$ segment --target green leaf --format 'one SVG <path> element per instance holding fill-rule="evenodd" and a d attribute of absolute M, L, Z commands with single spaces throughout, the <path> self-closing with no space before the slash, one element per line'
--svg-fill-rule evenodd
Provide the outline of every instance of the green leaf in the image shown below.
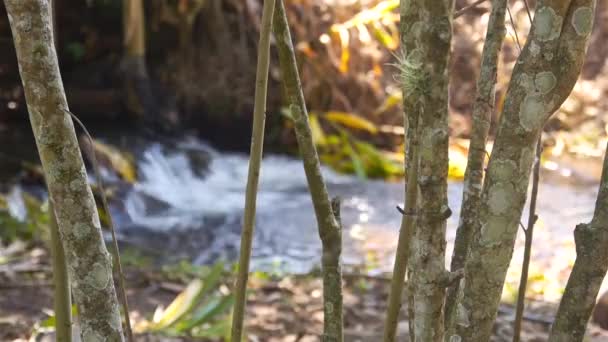
<path fill-rule="evenodd" d="M 361 159 L 357 153 L 352 147 L 350 143 L 346 134 L 342 134 L 344 145 L 345 150 L 348 154 L 351 159 L 352 163 L 355 173 L 359 178 L 363 179 L 367 179 L 367 174 L 365 168 Z"/>
<path fill-rule="evenodd" d="M 330 111 L 325 113 L 324 118 L 332 122 L 337 123 L 343 126 L 355 129 L 362 130 L 366 131 L 372 134 L 375 134 L 379 131 L 375 124 L 368 120 L 352 113 L 336 111 Z"/>
<path fill-rule="evenodd" d="M 227 295 L 229 296 L 215 297 L 211 299 L 196 312 L 190 320 L 184 322 L 179 324 L 175 327 L 177 331 L 181 332 L 186 331 L 203 324 L 208 323 L 216 318 L 220 314 L 226 311 L 231 306 L 234 301 L 234 297 L 231 295 Z"/>
<path fill-rule="evenodd" d="M 180 293 L 161 315 L 154 320 L 148 329 L 155 330 L 162 330 L 172 326 L 178 322 L 195 309 L 199 304 L 203 297 L 217 287 L 223 271 L 224 267 L 223 263 L 216 263 L 204 279 L 196 279 L 190 283 L 184 291 Z"/>

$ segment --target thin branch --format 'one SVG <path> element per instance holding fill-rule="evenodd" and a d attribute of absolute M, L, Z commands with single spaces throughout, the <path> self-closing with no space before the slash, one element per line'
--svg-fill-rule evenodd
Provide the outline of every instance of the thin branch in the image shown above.
<path fill-rule="evenodd" d="M 340 260 L 342 244 L 342 232 L 339 209 L 339 200 L 330 200 L 321 171 L 319 158 L 313 140 L 304 97 L 299 76 L 295 54 L 283 1 L 277 0 L 275 8 L 276 12 L 273 27 L 279 58 L 282 79 L 289 103 L 299 149 L 302 156 L 304 169 L 317 221 L 318 229 L 322 245 L 322 252 L 321 261 L 323 281 L 323 292 L 324 326 L 322 341 L 327 342 L 343 342 L 342 281 L 342 274 Z"/>
<path fill-rule="evenodd" d="M 259 39 L 255 89 L 255 96 L 250 157 L 246 190 L 244 216 L 236 283 L 235 284 L 235 297 L 231 333 L 231 341 L 241 341 L 243 332 L 244 318 L 246 302 L 246 294 L 249 271 L 249 267 L 255 221 L 256 202 L 263 149 L 265 117 L 267 93 L 270 53 L 270 40 L 273 14 L 276 0 L 264 0 L 262 18 L 262 25 Z"/>
<path fill-rule="evenodd" d="M 534 226 L 537 219 L 536 210 L 536 206 L 538 193 L 540 172 L 540 161 L 542 150 L 541 138 L 539 137 L 536 149 L 536 158 L 534 163 L 532 188 L 531 193 L 529 214 L 528 221 L 528 225 L 525 230 L 525 243 L 524 256 L 518 294 L 516 313 L 514 324 L 514 329 L 513 342 L 519 342 L 520 340 L 521 326 L 525 303 L 525 297 L 527 285 L 530 260 L 533 237 Z"/>
<path fill-rule="evenodd" d="M 488 0 L 478 0 L 473 3 L 460 9 L 454 13 L 453 19 L 455 19 L 465 14 L 469 11 L 477 7 L 481 4 L 487 1 Z"/>

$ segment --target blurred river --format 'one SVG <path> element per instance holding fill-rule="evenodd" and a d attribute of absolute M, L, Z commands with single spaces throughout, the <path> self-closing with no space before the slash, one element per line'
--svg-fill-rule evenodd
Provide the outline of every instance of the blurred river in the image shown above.
<path fill-rule="evenodd" d="M 233 260 L 237 258 L 248 164 L 248 155 L 217 151 L 202 141 L 192 137 L 162 143 L 146 141 L 133 144 L 110 137 L 108 141 L 124 146 L 136 155 L 139 180 L 132 186 L 123 186 L 112 201 L 112 211 L 118 224 L 122 243 L 136 246 L 168 260 L 187 259 L 199 264 L 212 262 L 220 258 Z M 300 159 L 268 154 L 262 164 L 252 265 L 253 269 L 274 272 L 307 273 L 319 265 L 320 246 L 315 219 Z M 342 197 L 343 242 L 343 261 L 346 266 L 363 267 L 364 271 L 374 275 L 392 270 L 401 215 L 394 207 L 403 205 L 404 184 L 360 179 L 323 169 L 330 195 Z M 573 230 L 576 225 L 591 220 L 597 191 L 597 182 L 566 181 L 545 170 L 542 175 L 537 207 L 539 219 L 535 231 L 531 270 L 533 291 L 546 300 L 558 300 L 575 258 Z M 462 195 L 462 182 L 450 182 L 448 194 L 450 207 L 454 213 L 448 220 L 446 266 L 451 255 Z M 507 290 L 516 288 L 523 252 L 523 231 L 520 230 L 508 277 Z M 18 150 L 31 151 L 32 146 L 20 146 Z M 528 222 L 525 210 L 523 222 Z M 112 183 L 112 177 L 108 177 L 107 183 Z"/>

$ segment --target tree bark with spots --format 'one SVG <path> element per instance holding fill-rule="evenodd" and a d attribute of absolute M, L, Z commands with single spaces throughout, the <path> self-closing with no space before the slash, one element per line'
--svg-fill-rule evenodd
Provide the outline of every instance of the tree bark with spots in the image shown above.
<path fill-rule="evenodd" d="M 102 238 L 99 219 L 93 196 L 87 181 L 87 176 L 71 118 L 67 112 L 68 108 L 53 41 L 51 6 L 49 0 L 4 0 L 11 27 L 31 123 L 48 187 L 50 198 L 53 204 L 68 267 L 73 296 L 78 307 L 82 341 L 123 341 L 123 336 L 119 308 L 112 277 L 112 263 Z"/>
<path fill-rule="evenodd" d="M 322 254 L 321 259 L 323 282 L 324 329 L 322 338 L 323 342 L 343 342 L 342 277 L 340 259 L 342 247 L 342 232 L 339 211 L 339 202 L 336 198 L 331 201 L 321 172 L 319 157 L 313 140 L 310 126 L 308 120 L 308 114 L 301 86 L 294 49 L 289 28 L 283 0 L 276 0 L 273 29 L 279 56 L 281 75 L 288 99 L 299 149 L 302 156 L 304 168 L 317 222 L 319 235 L 322 243 Z"/>
<path fill-rule="evenodd" d="M 483 180 L 483 168 L 486 155 L 486 146 L 490 125 L 490 121 L 494 110 L 498 60 L 506 31 L 505 24 L 506 0 L 493 0 L 491 13 L 489 18 L 486 36 L 482 53 L 480 70 L 477 82 L 476 97 L 473 104 L 471 136 L 467 164 L 465 171 L 461 211 L 456 235 L 451 263 L 451 272 L 463 269 L 473 234 L 473 225 L 480 203 L 480 198 Z M 446 320 L 451 317 L 459 288 L 459 282 L 448 289 L 445 308 L 446 322 L 446 330 L 452 324 Z"/>
<path fill-rule="evenodd" d="M 410 291 L 410 306 L 413 310 L 415 316 L 410 318 L 410 333 L 412 341 L 442 341 L 444 334 L 444 316 L 443 312 L 446 287 L 450 279 L 450 274 L 445 270 L 446 222 L 451 213 L 447 203 L 448 150 L 448 64 L 452 33 L 453 0 L 411 0 L 405 2 L 402 8 L 403 64 L 402 80 L 406 92 L 403 98 L 410 98 L 405 107 L 406 115 L 418 115 L 418 161 L 418 169 L 416 183 L 407 186 L 417 186 L 419 191 L 417 207 L 415 207 L 416 227 L 413 231 L 410 249 L 408 282 Z"/>
<path fill-rule="evenodd" d="M 565 341 L 569 342 L 582 341 L 585 335 L 587 323 L 594 307 L 599 290 L 608 269 L 608 222 L 608 155 L 605 155 L 602 175 L 593 218 L 590 223 L 577 225 L 574 234 L 576 245 L 577 257 L 558 310 L 551 332 L 549 340 L 559 342 Z"/>
<path fill-rule="evenodd" d="M 447 335 L 445 340 L 475 342 L 486 342 L 490 338 L 508 266 L 511 259 L 516 235 L 525 200 L 536 143 L 545 122 L 569 95 L 577 80 L 584 60 L 588 40 L 592 26 L 596 0 L 544 1 L 538 3 L 528 40 L 515 66 L 506 96 L 505 103 L 482 191 L 478 217 L 473 223 L 474 235 L 469 256 L 465 263 L 464 285 L 459 295 L 454 313 L 454 331 Z"/>

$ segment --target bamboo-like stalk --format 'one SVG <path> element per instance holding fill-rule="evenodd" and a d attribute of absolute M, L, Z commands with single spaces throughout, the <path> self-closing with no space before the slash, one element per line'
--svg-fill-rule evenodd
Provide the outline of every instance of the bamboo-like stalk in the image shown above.
<path fill-rule="evenodd" d="M 50 198 L 54 205 L 56 217 L 65 254 L 72 291 L 79 310 L 79 318 L 82 341 L 124 341 L 118 303 L 113 281 L 111 260 L 102 238 L 99 219 L 92 193 L 87 181 L 86 172 L 71 119 L 65 112 L 68 108 L 53 41 L 51 6 L 48 0 L 4 0 L 14 40 L 18 63 L 31 123 L 48 187 Z"/>
<path fill-rule="evenodd" d="M 232 322 L 231 341 L 241 341 L 243 333 L 244 318 L 246 303 L 246 294 L 250 260 L 255 221 L 256 201 L 263 150 L 264 132 L 270 52 L 270 40 L 273 14 L 276 0 L 264 0 L 258 52 L 258 57 L 256 74 L 255 97 L 251 145 L 245 203 L 243 228 L 241 236 L 241 241 L 236 283 L 235 284 L 235 298 Z"/>
<path fill-rule="evenodd" d="M 276 0 L 275 18 L 273 28 L 278 50 L 280 66 L 283 82 L 289 102 L 299 149 L 303 159 L 303 164 L 316 216 L 320 238 L 322 243 L 322 260 L 324 311 L 324 330 L 322 340 L 329 342 L 343 342 L 342 285 L 342 281 L 340 261 L 342 239 L 337 201 L 331 202 L 321 172 L 319 159 L 313 140 L 304 98 L 301 87 L 294 50 L 284 5 L 282 0 Z"/>
<path fill-rule="evenodd" d="M 583 341 L 588 321 L 593 310 L 600 287 L 608 269 L 608 218 L 608 152 L 604 158 L 603 169 L 593 217 L 590 223 L 577 225 L 574 234 L 577 255 L 576 260 L 569 278 L 550 334 L 549 341 L 557 341 L 578 342 Z"/>
<path fill-rule="evenodd" d="M 507 4 L 507 0 L 493 0 L 481 60 L 481 65 L 477 83 L 476 95 L 472 111 L 472 124 L 469 153 L 464 178 L 464 185 L 459 223 L 457 230 L 451 262 L 451 272 L 464 268 L 466 256 L 469 250 L 470 243 L 474 235 L 473 228 L 475 219 L 478 212 L 483 179 L 483 169 L 486 156 L 486 144 L 488 137 L 491 117 L 494 110 L 498 60 L 506 31 L 505 24 L 505 13 Z M 460 286 L 459 282 L 448 289 L 445 308 L 446 329 L 451 331 L 451 325 L 454 312 L 454 305 Z"/>
<path fill-rule="evenodd" d="M 72 342 L 72 336 L 71 294 L 67 266 L 65 255 L 55 215 L 54 208 L 51 200 L 49 200 L 49 217 L 51 256 L 53 273 L 54 297 L 55 326 L 56 342 Z"/>
<path fill-rule="evenodd" d="M 407 269 L 412 233 L 415 228 L 418 191 L 417 179 L 418 171 L 418 140 L 417 138 L 418 116 L 415 112 L 409 115 L 404 115 L 404 125 L 407 129 L 406 146 L 407 144 L 406 161 L 407 181 L 405 187 L 405 202 L 399 235 L 392 277 L 387 309 L 385 317 L 385 322 L 383 340 L 387 342 L 395 341 L 398 322 L 398 318 L 401 307 L 405 276 Z"/>
<path fill-rule="evenodd" d="M 53 301 L 55 317 L 55 336 L 57 342 L 72 342 L 72 313 L 71 309 L 72 303 L 70 286 L 66 260 L 53 205 L 52 200 L 49 199 L 48 204 L 49 221 L 51 258 L 53 273 L 53 285 L 54 289 L 53 296 Z M 57 0 L 51 0 L 51 20 L 53 31 L 55 50 L 58 56 L 58 48 L 56 17 L 56 6 Z"/>
<path fill-rule="evenodd" d="M 540 173 L 540 161 L 542 149 L 541 139 L 539 139 L 536 149 L 536 158 L 534 163 L 532 184 L 528 222 L 525 231 L 525 243 L 524 256 L 522 264 L 522 270 L 520 280 L 516 310 L 516 314 L 514 322 L 513 335 L 513 342 L 519 342 L 520 340 L 521 327 L 525 303 L 525 297 L 527 286 L 533 236 L 534 226 L 537 220 L 536 207 L 538 193 Z"/>

